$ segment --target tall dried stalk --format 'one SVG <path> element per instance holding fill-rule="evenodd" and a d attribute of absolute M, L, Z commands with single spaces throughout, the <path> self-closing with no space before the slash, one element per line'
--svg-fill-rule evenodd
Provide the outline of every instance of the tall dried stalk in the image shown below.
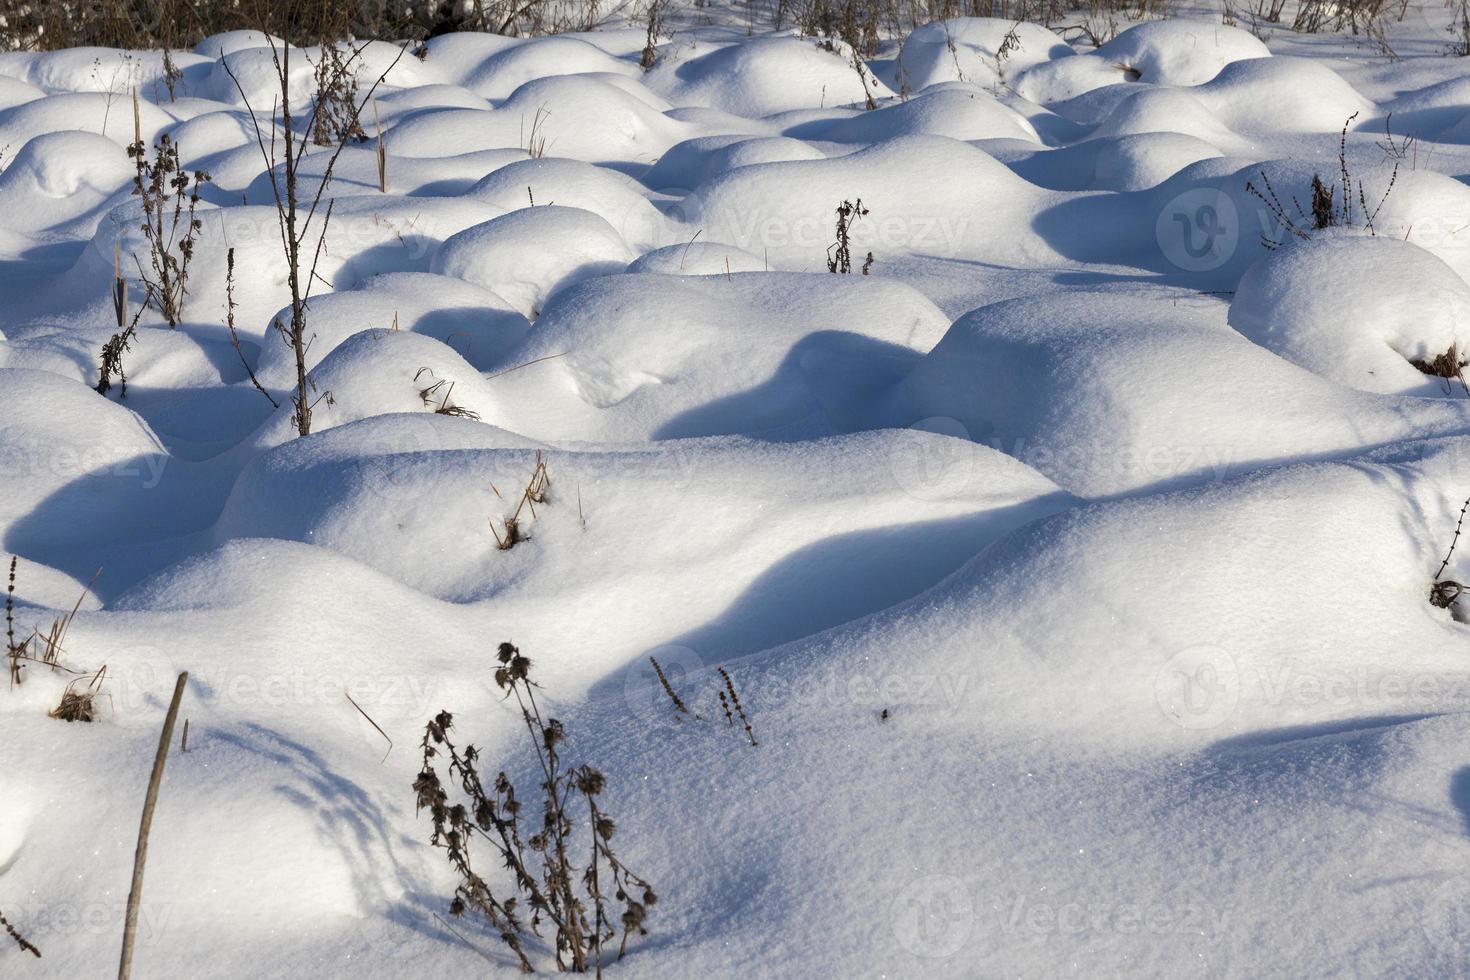
<path fill-rule="evenodd" d="M 300 169 L 312 140 L 296 132 L 291 106 L 289 85 L 291 45 L 278 46 L 274 39 L 267 37 L 279 90 L 282 150 L 278 158 L 273 110 L 268 145 L 259 118 L 227 58 L 220 60 L 249 111 L 257 142 L 269 176 L 277 215 L 280 241 L 287 264 L 287 276 L 291 297 L 289 325 L 277 318 L 272 326 L 294 354 L 296 373 L 292 423 L 301 437 L 310 433 L 315 387 L 307 372 L 307 306 L 318 276 L 317 272 L 335 202 L 325 197 L 338 159 L 354 129 L 360 131 L 359 119 L 363 102 L 352 98 L 345 131 L 338 126 L 339 139 L 334 145 L 315 192 L 308 196 L 300 193 Z M 364 49 L 358 48 L 331 64 L 326 85 L 344 84 L 344 75 L 354 71 Z M 324 109 L 323 100 L 317 99 L 304 122 L 303 133 L 312 134 Z M 397 56 L 373 83 L 366 94 L 368 101 L 408 50 L 401 46 Z M 321 217 L 309 267 L 303 277 L 302 260 L 313 225 Z"/>

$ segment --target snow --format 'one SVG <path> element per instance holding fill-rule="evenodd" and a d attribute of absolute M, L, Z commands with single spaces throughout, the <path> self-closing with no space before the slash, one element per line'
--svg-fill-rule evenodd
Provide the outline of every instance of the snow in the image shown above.
<path fill-rule="evenodd" d="M 56 669 L 34 661 L 0 695 L 0 914 L 44 951 L 33 961 L 0 937 L 0 976 L 93 977 L 115 966 L 140 805 L 173 678 L 188 669 L 189 750 L 171 752 L 150 846 L 135 976 L 513 976 L 516 965 L 487 921 L 446 918 L 456 881 L 411 796 L 425 724 L 441 710 L 533 807 L 537 755 L 492 677 L 495 645 L 512 640 L 534 661 L 538 701 L 566 726 L 568 757 L 601 769 L 621 856 L 661 897 L 609 977 L 1458 976 L 1466 966 L 1470 598 L 1435 605 L 1430 586 L 1470 581 L 1470 543 L 1452 548 L 1470 482 L 1470 392 L 1454 372 L 1470 351 L 1470 100 L 1463 60 L 1445 54 L 1451 10 L 1413 2 L 1383 36 L 1302 34 L 1204 6 L 1146 22 L 1054 20 L 955 17 L 902 29 L 882 19 L 870 50 L 771 26 L 769 12 L 714 1 L 675 7 L 645 71 L 642 11 L 614 10 L 597 30 L 534 39 L 447 33 L 416 49 L 374 42 L 354 65 L 367 137 L 340 150 L 305 143 L 297 196 L 321 201 L 305 245 L 310 287 L 301 360 L 279 332 L 294 314 L 275 195 L 285 175 L 272 38 L 239 30 L 170 54 L 182 73 L 170 94 L 161 51 L 0 52 L 0 561 L 18 559 L 7 624 L 22 640 L 75 610 Z M 177 328 L 145 303 L 151 258 L 131 158 L 134 89 L 145 142 L 169 134 L 188 169 L 207 169 Z M 123 357 L 128 385 L 97 393 L 98 354 L 117 330 L 113 287 L 120 266 L 137 332 Z M 70 683 L 105 668 L 93 724 L 48 718 Z M 303 134 L 321 47 L 291 48 L 293 122 Z M 730 673 L 759 745 L 724 720 L 721 671 Z M 676 715 L 648 659 L 656 657 L 696 718 Z M 837 207 L 858 201 L 841 255 Z M 556 966 L 544 939 L 528 943 L 538 970 Z M 550 484 L 522 505 L 540 465 Z M 1313 212 L 1313 177 L 1334 195 Z M 508 888 L 493 855 L 477 866 Z"/>

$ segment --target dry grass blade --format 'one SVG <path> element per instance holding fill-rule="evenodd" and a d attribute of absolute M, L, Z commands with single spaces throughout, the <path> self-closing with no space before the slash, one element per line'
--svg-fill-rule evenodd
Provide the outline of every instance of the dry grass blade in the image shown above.
<path fill-rule="evenodd" d="M 379 764 L 385 763 L 394 746 L 393 740 L 387 734 L 376 722 L 349 694 L 344 691 L 344 695 L 349 703 L 369 722 L 388 743 L 388 750 Z M 185 731 L 187 735 L 187 721 Z"/>

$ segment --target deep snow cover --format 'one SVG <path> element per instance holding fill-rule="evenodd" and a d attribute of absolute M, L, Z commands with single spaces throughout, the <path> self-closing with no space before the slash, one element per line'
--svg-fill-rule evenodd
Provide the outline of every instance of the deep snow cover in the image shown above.
<path fill-rule="evenodd" d="M 512 976 L 517 964 L 484 920 L 446 918 L 456 881 L 414 801 L 420 737 L 440 710 L 528 795 L 537 765 L 517 711 L 491 679 L 498 642 L 518 643 L 569 737 L 567 755 L 605 772 L 620 857 L 657 886 L 660 901 L 609 977 L 1456 976 L 1470 968 L 1470 610 L 1430 602 L 1433 582 L 1470 581 L 1470 540 L 1446 559 L 1470 484 L 1470 390 L 1454 372 L 1470 352 L 1470 59 L 1448 56 L 1447 10 L 1411 3 L 1386 38 L 1249 32 L 1205 8 L 1128 28 L 1097 49 L 1037 24 L 959 17 L 885 39 L 860 76 L 848 49 L 793 32 L 747 34 L 745 5 L 678 15 L 644 71 L 640 24 L 533 40 L 450 33 L 407 55 L 375 42 L 357 63 L 366 132 L 337 158 L 307 323 L 311 434 L 292 422 L 297 359 L 271 326 L 292 316 L 273 180 L 256 138 L 279 99 L 267 38 L 242 31 L 175 54 L 177 92 L 165 88 L 161 52 L 0 53 L 0 533 L 16 564 L 10 627 L 18 643 L 78 605 L 56 668 L 29 660 L 0 696 L 0 914 L 44 953 L 35 960 L 0 936 L 0 977 L 102 977 L 116 964 L 142 797 L 176 673 L 187 669 L 188 750 L 170 755 L 151 840 L 134 967 L 138 977 Z M 139 134 L 207 173 L 178 327 L 145 302 L 149 249 L 133 182 L 134 90 Z M 140 319 L 122 387 L 97 392 L 99 352 L 115 331 L 114 269 Z M 92 724 L 48 718 L 68 687 L 105 667 Z M 539 462 L 551 482 L 504 550 L 508 521 Z M 734 678 L 758 744 L 722 714 L 719 668 Z M 848 273 L 833 273 L 839 205 L 857 201 Z M 317 48 L 292 60 L 291 102 L 310 110 Z M 307 196 L 326 179 L 331 149 L 312 145 L 299 172 Z M 653 656 L 701 719 L 681 718 L 652 673 Z"/>

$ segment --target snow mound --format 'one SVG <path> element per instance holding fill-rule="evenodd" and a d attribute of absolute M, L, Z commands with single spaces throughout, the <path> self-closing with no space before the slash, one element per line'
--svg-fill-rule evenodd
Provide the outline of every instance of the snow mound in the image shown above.
<path fill-rule="evenodd" d="M 1093 52 L 1076 57 L 1051 60 L 1024 71 L 1015 82 L 1016 91 L 1029 100 L 1044 104 L 1066 100 L 1099 88 L 1129 81 L 1172 86 L 1197 86 L 1215 77 L 1228 65 L 1241 61 L 1270 58 L 1270 50 L 1249 32 L 1235 28 L 1186 20 L 1166 20 L 1144 23 L 1128 29 Z"/>
<path fill-rule="evenodd" d="M 452 196 L 471 188 L 485 173 L 525 159 L 524 151 L 509 148 L 484 150 L 437 158 L 397 155 L 391 152 L 387 156 L 387 193 L 412 197 Z M 348 145 L 338 156 L 333 167 L 328 197 L 344 197 L 350 195 L 378 196 L 380 192 L 378 161 L 375 147 Z M 331 161 L 330 154 L 319 153 L 306 156 L 298 170 L 299 193 L 314 195 Z M 270 172 L 260 172 L 243 193 L 247 203 L 274 205 L 275 193 L 272 187 L 272 175 L 279 186 L 284 186 L 284 167 L 284 163 Z"/>
<path fill-rule="evenodd" d="M 94 223 L 109 203 L 129 190 L 135 170 L 125 151 L 109 138 L 82 131 L 64 131 L 37 136 L 24 144 L 0 176 L 0 209 L 6 213 L 6 226 L 13 230 L 34 232 L 66 226 L 88 215 Z"/>
<path fill-rule="evenodd" d="M 1040 142 L 1037 132 L 1025 117 L 978 88 L 966 90 L 950 87 L 872 111 L 855 111 L 845 118 L 802 123 L 785 129 L 785 136 L 806 140 L 864 144 L 900 136 L 931 134 L 964 141 L 1009 138 Z"/>
<path fill-rule="evenodd" d="M 367 431 L 361 423 L 281 446 L 257 458 L 241 474 L 215 528 L 216 539 L 268 537 L 305 542 L 340 553 L 427 594 L 454 601 L 490 597 L 507 612 L 526 600 L 558 596 L 579 606 L 594 599 L 608 557 L 616 555 L 627 578 L 620 592 L 621 617 L 647 618 L 644 635 L 613 640 L 623 650 L 690 632 L 738 601 L 763 603 L 775 614 L 736 628 L 723 642 L 751 647 L 796 638 L 908 598 L 959 566 L 964 555 L 1026 519 L 1056 511 L 1066 500 L 1049 481 L 995 450 L 961 444 L 941 448 L 955 453 L 957 472 L 918 495 L 914 465 L 947 438 L 914 430 L 869 433 L 793 445 L 770 445 L 740 440 L 682 441 L 653 447 L 541 452 L 503 433 L 501 446 L 465 445 L 455 426 L 438 431 L 402 416 L 393 430 Z M 833 536 L 870 534 L 882 528 L 918 544 L 902 575 L 886 576 L 883 588 L 857 587 L 858 568 L 846 563 L 883 564 L 883 554 L 857 558 L 829 545 Z M 551 480 L 544 499 L 519 519 L 522 542 L 505 551 L 495 541 L 539 459 Z M 679 569 L 673 591 L 639 592 L 637 585 L 652 564 Z M 661 515 L 685 512 L 690 500 L 704 501 L 720 519 L 667 522 Z M 788 561 L 803 568 L 762 587 L 762 572 Z M 404 508 L 405 502 L 430 500 L 438 506 Z M 593 632 L 573 629 L 578 646 Z"/>
<path fill-rule="evenodd" d="M 1119 137 L 1155 133 L 1165 133 L 1191 137 L 1221 150 L 1228 148 L 1233 154 L 1249 145 L 1217 118 L 1193 93 L 1169 88 L 1146 88 L 1135 93 L 1115 106 L 1091 135 L 1095 137 Z"/>
<path fill-rule="evenodd" d="M 1002 302 L 961 317 L 888 399 L 894 425 L 937 416 L 954 420 L 970 438 L 1007 449 L 1072 492 L 1088 495 L 1118 493 L 1151 486 L 1199 483 L 1265 464 L 1354 451 L 1421 435 L 1462 431 L 1470 420 L 1470 402 L 1394 398 L 1351 391 L 1301 370 L 1247 341 L 1224 324 L 1224 304 L 1199 298 L 1161 307 L 1134 308 L 1123 295 L 1083 292 Z"/>
<path fill-rule="evenodd" d="M 308 369 L 314 367 L 343 341 L 364 330 L 404 330 L 431 337 L 455 349 L 478 369 L 490 369 L 500 364 L 506 353 L 524 337 L 530 326 L 525 317 L 496 294 L 465 280 L 418 272 L 375 275 L 350 290 L 332 292 L 311 300 L 308 323 L 312 339 L 307 358 Z M 283 390 L 295 384 L 295 353 L 272 334 L 264 338 L 256 371 L 264 385 Z M 289 306 L 276 314 L 282 323 L 289 322 Z"/>
<path fill-rule="evenodd" d="M 711 242 L 693 241 L 682 244 L 674 244 L 646 253 L 628 267 L 629 273 L 657 273 L 671 275 L 708 275 L 765 271 L 764 259 L 734 246 Z"/>
<path fill-rule="evenodd" d="M 102 135 L 124 148 L 134 140 L 132 115 L 127 100 L 111 94 L 93 93 L 71 93 L 49 96 L 0 110 L 0 145 L 19 147 L 36 137 L 64 130 L 79 130 Z M 151 148 L 160 133 L 175 121 L 152 103 L 140 100 L 139 115 L 143 139 Z"/>
<path fill-rule="evenodd" d="M 648 200 L 640 185 L 628 177 L 610 169 L 574 160 L 554 158 L 540 158 L 509 163 L 486 176 L 462 195 L 508 212 L 533 206 L 552 205 L 574 208 L 596 214 L 617 230 L 630 245 L 642 249 L 667 242 L 669 238 L 664 217 Z"/>
<path fill-rule="evenodd" d="M 526 316 L 535 316 L 553 293 L 586 279 L 623 270 L 635 256 L 616 229 L 600 216 L 577 208 L 552 205 L 524 208 L 467 229 L 447 239 L 434 255 L 432 271 L 481 285 L 503 297 Z"/>
<path fill-rule="evenodd" d="M 908 253 L 1028 265 L 1053 255 L 1051 247 L 1030 229 L 1030 217 L 1049 197 L 979 149 L 941 137 L 923 136 L 892 139 L 840 158 L 746 166 L 710 180 L 687 205 L 690 225 L 705 228 L 708 238 L 769 256 L 771 267 L 795 270 L 822 269 L 834 237 L 834 209 L 843 201 L 859 197 L 870 213 L 851 226 L 852 253 L 859 257 L 871 250 L 880 259 Z M 994 235 L 997 225 L 1014 229 L 1007 236 Z M 967 174 L 963 182 L 952 180 L 956 173 Z"/>
<path fill-rule="evenodd" d="M 678 141 L 697 135 L 690 125 L 678 121 L 603 79 L 569 74 L 537 79 L 520 86 L 497 110 L 445 109 L 420 111 L 407 116 L 387 133 L 389 143 L 399 155 L 441 156 L 495 148 L 527 148 L 540 139 L 544 153 L 594 162 L 617 160 L 649 162 Z"/>
<path fill-rule="evenodd" d="M 1336 133 L 1356 114 L 1360 123 L 1375 113 L 1375 105 L 1358 93 L 1341 75 L 1319 62 L 1293 58 L 1269 58 L 1235 62 L 1223 68 L 1218 75 L 1193 93 L 1232 130 L 1250 136 L 1269 133 Z"/>
<path fill-rule="evenodd" d="M 828 49 L 810 39 L 783 37 L 758 39 L 706 49 L 696 48 L 690 58 L 664 57 L 644 77 L 646 86 L 676 105 L 710 107 L 739 116 L 757 118 L 799 109 L 864 104 L 869 94 L 877 100 L 894 94 L 869 74 L 866 89 L 844 54 Z"/>
<path fill-rule="evenodd" d="M 820 150 L 803 141 L 786 137 L 747 137 L 740 134 L 696 138 L 680 142 L 668 150 L 641 178 L 646 185 L 656 189 L 674 191 L 697 187 L 714 177 L 740 166 L 798 160 L 818 160 L 827 158 Z"/>
<path fill-rule="evenodd" d="M 1297 241 L 1258 260 L 1242 278 L 1231 303 L 1228 322 L 1245 336 L 1310 371 L 1347 386 L 1373 392 L 1427 393 L 1436 379 L 1428 378 L 1410 362 L 1429 363 L 1450 350 L 1470 352 L 1470 286 L 1439 258 L 1411 243 L 1387 237 L 1369 237 L 1356 230 L 1318 231 L 1310 241 Z"/>
<path fill-rule="evenodd" d="M 336 199 L 316 274 L 337 290 L 346 290 L 371 276 L 391 272 L 428 272 L 433 253 L 451 236 L 492 216 L 494 209 L 460 199 L 402 198 L 375 194 Z M 238 205 L 225 208 L 200 208 L 196 215 L 201 223 L 190 265 L 189 292 L 184 304 L 185 319 L 224 334 L 226 272 L 229 250 L 235 250 L 236 325 L 242 337 L 255 341 L 266 335 L 274 315 L 291 302 L 275 207 Z M 97 232 L 64 279 L 72 296 L 87 296 L 104 305 L 113 267 L 114 243 L 121 246 L 124 268 L 148 267 L 150 253 L 139 224 L 141 206 L 134 198 L 114 209 L 98 226 Z M 134 284 L 135 304 L 142 303 L 142 289 Z M 323 201 L 316 220 L 320 222 L 327 203 Z M 326 290 L 318 282 L 314 295 Z M 303 260 L 303 279 L 310 261 Z"/>
<path fill-rule="evenodd" d="M 894 380 L 942 335 L 949 321 L 932 303 L 910 287 L 873 277 L 749 273 L 695 278 L 633 274 L 594 279 L 557 296 L 511 361 L 522 364 L 548 358 L 496 381 L 516 415 L 502 423 L 516 431 L 552 439 L 629 440 L 761 432 L 776 439 L 857 429 L 869 413 L 868 398 Z M 529 391 L 550 392 L 535 404 L 521 400 Z M 649 332 L 649 323 L 663 324 L 662 333 Z"/>
<path fill-rule="evenodd" d="M 386 329 L 364 329 L 337 344 L 310 372 L 310 385 L 314 398 L 311 422 L 313 433 L 380 415 L 396 413 L 433 414 L 457 408 L 455 421 L 495 423 L 500 414 L 499 399 L 483 376 L 450 345 L 424 334 Z M 256 450 L 290 442 L 296 435 L 291 404 L 294 388 L 277 399 L 281 405 L 247 443 Z"/>
<path fill-rule="evenodd" d="M 919 92 L 932 85 L 948 81 L 960 81 L 986 87 L 998 86 L 1016 74 L 1052 60 L 1074 56 L 1074 51 L 1060 37 L 1041 25 L 995 18 L 955 17 L 922 25 L 909 34 L 903 43 L 895 70 L 910 91 Z M 1002 48 L 1007 49 L 1004 57 L 999 56 Z"/>
<path fill-rule="evenodd" d="M 0 75 L 0 110 L 7 109 L 46 97 L 45 91 L 22 80 L 5 75 Z"/>
<path fill-rule="evenodd" d="M 1168 132 L 1147 132 L 1103 141 L 1094 160 L 1092 186 L 1097 189 L 1120 191 L 1139 191 L 1155 187 L 1194 163 L 1224 156 L 1215 144 L 1191 136 Z"/>
<path fill-rule="evenodd" d="M 553 36 L 527 40 L 491 55 L 460 83 L 466 89 L 481 97 L 494 101 L 506 100 L 517 89 L 527 82 L 554 75 L 571 75 L 593 73 L 610 73 L 635 78 L 641 74 L 637 66 L 613 57 L 591 44 L 578 38 Z"/>
<path fill-rule="evenodd" d="M 33 549 L 93 539 L 111 539 L 121 532 L 152 530 L 139 518 L 137 528 L 108 526 L 128 511 L 126 504 L 147 497 L 171 462 L 157 437 L 135 413 L 102 397 L 82 383 L 37 370 L 0 368 L 8 400 L 6 425 L 0 435 L 0 455 L 7 478 L 7 491 L 0 505 L 0 529 L 10 551 L 24 555 Z"/>

